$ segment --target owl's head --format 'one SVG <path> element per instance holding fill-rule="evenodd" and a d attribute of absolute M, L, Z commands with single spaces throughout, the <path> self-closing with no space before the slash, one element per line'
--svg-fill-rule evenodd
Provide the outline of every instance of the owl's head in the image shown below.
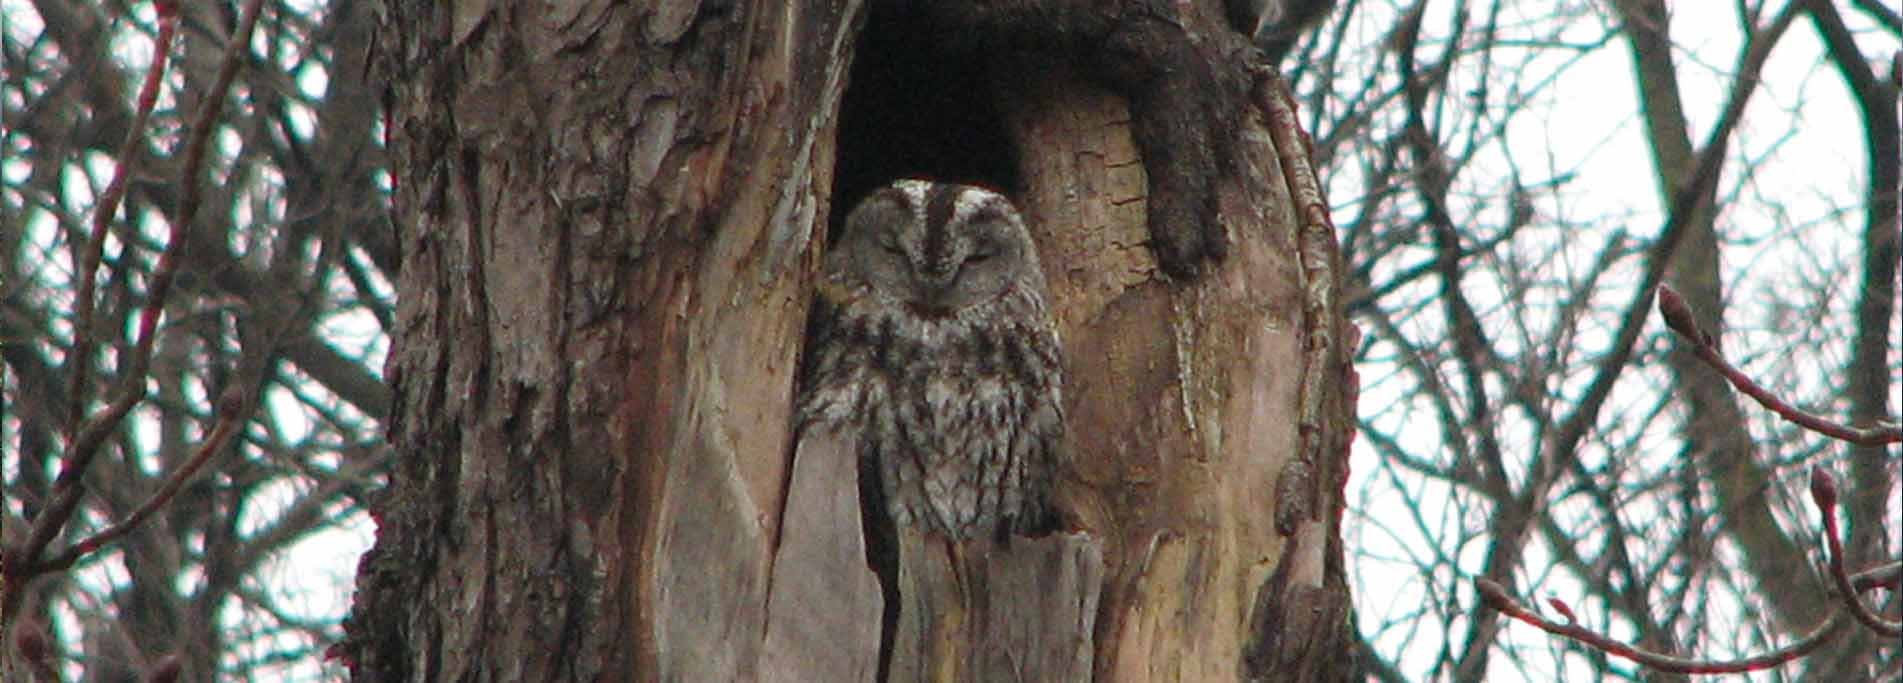
<path fill-rule="evenodd" d="M 868 285 L 872 291 L 904 305 L 923 317 L 944 317 L 1022 289 L 1041 297 L 1043 278 L 1028 232 L 1018 212 L 1005 196 L 979 187 L 902 178 L 866 197 L 849 213 L 838 242 L 827 256 L 827 272 Z"/>

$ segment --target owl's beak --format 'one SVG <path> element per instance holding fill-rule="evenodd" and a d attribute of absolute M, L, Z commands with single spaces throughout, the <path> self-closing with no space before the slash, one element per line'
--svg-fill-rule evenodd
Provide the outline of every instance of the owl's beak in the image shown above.
<path fill-rule="evenodd" d="M 926 268 L 918 270 L 916 280 L 920 294 L 918 305 L 920 312 L 936 318 L 950 313 L 950 300 L 955 282 L 956 268 L 938 269 Z"/>
<path fill-rule="evenodd" d="M 940 295 L 951 290 L 957 271 L 957 267 L 944 267 L 928 266 L 918 269 L 916 279 L 920 287 L 935 295 Z"/>

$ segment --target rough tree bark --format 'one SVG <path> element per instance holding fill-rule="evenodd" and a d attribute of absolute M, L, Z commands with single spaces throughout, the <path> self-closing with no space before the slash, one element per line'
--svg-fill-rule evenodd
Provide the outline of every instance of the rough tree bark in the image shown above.
<path fill-rule="evenodd" d="M 926 24 L 907 23 L 855 1 L 784 3 L 575 3 L 548 11 L 503 4 L 391 3 L 379 35 L 402 262 L 398 330 L 387 370 L 396 391 L 388 433 L 399 454 L 374 547 L 362 560 L 347 640 L 334 650 L 362 680 L 811 680 L 810 671 L 858 680 L 883 640 L 893 678 L 973 679 L 995 663 L 945 667 L 943 657 L 977 657 L 970 636 L 1079 649 L 1081 663 L 1053 656 L 1039 672 L 1050 680 L 1346 680 L 1356 673 L 1338 530 L 1354 378 L 1342 359 L 1353 341 L 1336 302 L 1338 258 L 1299 136 L 1270 134 L 1280 84 L 1222 19 L 1220 2 L 956 3 Z M 850 464 L 793 462 L 788 434 L 793 372 L 828 217 L 870 184 L 906 172 L 1000 185 L 1032 218 L 1064 340 L 1073 462 L 1059 493 L 1072 528 L 1045 544 L 1017 543 L 984 571 L 993 609 L 970 615 L 977 627 L 936 650 L 892 641 L 916 613 L 873 625 L 883 605 L 859 547 Z M 986 135 L 955 129 L 942 162 L 917 137 L 882 141 L 893 118 L 864 108 L 842 129 L 846 87 L 877 89 L 883 65 L 919 59 L 975 88 L 955 93 Z M 1070 634 L 1025 629 L 1055 609 L 1077 611 Z M 960 44 L 938 49 L 921 28 L 961 30 Z M 924 98 L 939 82 L 899 82 L 898 98 Z M 930 587 L 900 594 L 901 605 L 926 599 Z"/>

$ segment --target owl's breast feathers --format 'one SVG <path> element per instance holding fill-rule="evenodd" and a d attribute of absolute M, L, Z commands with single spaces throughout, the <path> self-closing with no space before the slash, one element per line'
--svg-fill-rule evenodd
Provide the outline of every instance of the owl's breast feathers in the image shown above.
<path fill-rule="evenodd" d="M 819 350 L 814 361 L 829 366 L 842 366 L 889 379 L 925 380 L 940 376 L 975 380 L 996 377 L 1038 392 L 1056 392 L 1060 387 L 1058 341 L 1041 303 L 1034 296 L 1013 288 L 992 301 L 936 316 L 923 316 L 901 302 L 887 300 L 867 287 L 847 285 L 830 278 L 819 287 L 820 304 L 813 314 L 823 317 L 814 344 Z M 813 374 L 825 378 L 833 373 L 820 371 Z"/>
<path fill-rule="evenodd" d="M 917 525 L 963 539 L 987 532 L 999 522 L 1021 531 L 1038 529 L 1046 521 L 1045 503 L 1063 432 L 1060 365 L 1056 336 L 1036 294 L 1013 290 L 998 299 L 938 317 L 923 317 L 867 289 L 829 279 L 820 289 L 818 332 L 799 409 L 802 429 L 817 427 L 857 432 L 862 456 L 878 463 L 889 509 L 898 523 Z"/>

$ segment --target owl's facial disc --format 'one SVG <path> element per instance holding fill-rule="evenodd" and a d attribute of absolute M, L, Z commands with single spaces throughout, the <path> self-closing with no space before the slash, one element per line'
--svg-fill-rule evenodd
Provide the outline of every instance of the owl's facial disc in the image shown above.
<path fill-rule="evenodd" d="M 942 315 L 996 300 L 1011 288 L 1015 280 L 1013 274 L 1019 266 L 1018 256 L 1007 240 L 1000 239 L 996 232 L 998 227 L 982 224 L 968 225 L 960 234 L 951 237 L 937 258 L 927 258 L 916 261 L 913 273 L 919 303 L 923 311 L 934 311 Z"/>
<path fill-rule="evenodd" d="M 1000 299 L 1017 286 L 1031 256 L 1022 225 L 1007 200 L 994 192 L 974 187 L 901 180 L 867 198 L 849 217 L 845 239 L 829 258 L 838 270 L 855 272 L 862 282 L 923 318 L 944 318 Z"/>

